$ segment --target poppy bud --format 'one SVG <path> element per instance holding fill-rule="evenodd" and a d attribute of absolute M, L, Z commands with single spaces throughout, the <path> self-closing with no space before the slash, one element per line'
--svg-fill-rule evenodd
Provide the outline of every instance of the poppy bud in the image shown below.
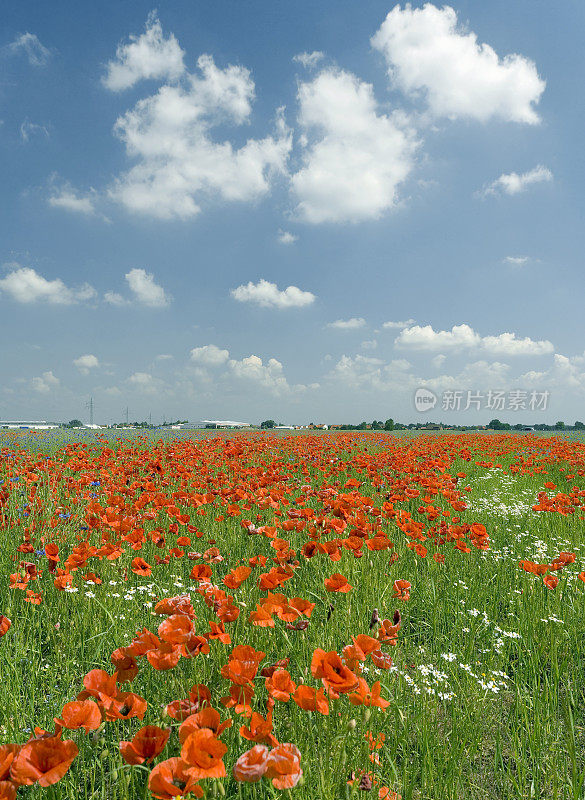
<path fill-rule="evenodd" d="M 379 613 L 377 608 L 374 608 L 372 614 L 369 627 L 370 631 L 377 624 L 379 624 L 381 620 L 380 621 Z"/>
<path fill-rule="evenodd" d="M 349 731 L 352 731 L 356 729 L 357 725 L 357 721 L 353 718 L 349 721 L 347 726 Z"/>
<path fill-rule="evenodd" d="M 363 713 L 362 715 L 364 723 L 367 724 L 369 721 L 371 715 L 371 711 L 370 708 L 364 706 L 363 709 Z"/>
<path fill-rule="evenodd" d="M 358 789 L 364 791 L 372 791 L 372 781 L 370 777 L 365 773 L 362 777 L 358 786 Z"/>

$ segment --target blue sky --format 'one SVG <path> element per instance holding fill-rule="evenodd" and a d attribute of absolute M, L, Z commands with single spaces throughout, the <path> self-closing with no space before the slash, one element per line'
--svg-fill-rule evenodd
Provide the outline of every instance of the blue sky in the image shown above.
<path fill-rule="evenodd" d="M 120 420 L 127 405 L 132 418 L 225 418 L 257 421 L 270 417 L 286 422 L 439 419 L 461 422 L 585 419 L 585 325 L 582 312 L 584 106 L 577 100 L 585 74 L 581 36 L 585 7 L 578 2 L 461 2 L 446 6 L 373 2 L 165 2 L 46 3 L 8 0 L 3 4 L 0 49 L 0 150 L 2 162 L 0 236 L 0 418 L 83 418 L 93 395 L 96 421 Z M 415 408 L 414 392 L 422 387 L 436 394 L 436 407 L 425 415 Z"/>

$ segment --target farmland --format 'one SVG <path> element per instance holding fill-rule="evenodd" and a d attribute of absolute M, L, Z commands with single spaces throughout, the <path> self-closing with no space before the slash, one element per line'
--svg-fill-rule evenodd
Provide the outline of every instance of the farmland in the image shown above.
<path fill-rule="evenodd" d="M 585 443 L 554 437 L 483 435 L 392 436 L 382 432 L 308 436 L 257 434 L 189 437 L 73 438 L 16 434 L 0 438 L 0 799 L 29 798 L 128 800 L 182 796 L 242 798 L 287 797 L 329 800 L 362 796 L 393 800 L 478 800 L 482 798 L 582 798 L 585 775 Z"/>

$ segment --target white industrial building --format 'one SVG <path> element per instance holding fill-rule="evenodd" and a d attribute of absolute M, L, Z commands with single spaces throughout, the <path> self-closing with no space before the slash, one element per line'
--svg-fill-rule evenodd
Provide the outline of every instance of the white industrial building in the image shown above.
<path fill-rule="evenodd" d="M 6 421 L 0 420 L 0 429 L 27 429 L 42 430 L 57 429 L 61 426 L 55 423 L 49 423 L 45 421 L 22 421 L 8 420 Z"/>

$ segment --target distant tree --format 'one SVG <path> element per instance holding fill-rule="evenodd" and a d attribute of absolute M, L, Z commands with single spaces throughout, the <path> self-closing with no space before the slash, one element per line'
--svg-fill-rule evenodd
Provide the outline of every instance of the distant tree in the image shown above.
<path fill-rule="evenodd" d="M 565 428 L 565 424 L 563 421 L 559 421 L 555 423 L 555 429 L 560 430 L 566 429 Z"/>
<path fill-rule="evenodd" d="M 359 430 L 366 430 L 367 428 L 367 423 L 364 421 L 357 426 L 358 431 Z"/>
<path fill-rule="evenodd" d="M 498 419 L 493 419 L 488 423 L 487 428 L 493 430 L 503 430 L 504 428 L 504 423 L 503 423 Z"/>
<path fill-rule="evenodd" d="M 261 423 L 260 427 L 263 429 L 271 429 L 275 428 L 275 421 L 271 419 L 270 420 L 266 420 Z"/>
<path fill-rule="evenodd" d="M 583 422 L 577 421 L 576 421 L 574 425 L 574 428 L 577 430 L 583 430 L 585 429 L 585 425 Z"/>
<path fill-rule="evenodd" d="M 74 419 L 67 423 L 67 427 L 72 428 L 83 427 L 83 423 L 78 419 Z"/>
<path fill-rule="evenodd" d="M 388 418 L 390 419 L 387 419 L 384 425 L 384 430 L 389 431 L 394 430 L 395 424 L 392 418 Z"/>

